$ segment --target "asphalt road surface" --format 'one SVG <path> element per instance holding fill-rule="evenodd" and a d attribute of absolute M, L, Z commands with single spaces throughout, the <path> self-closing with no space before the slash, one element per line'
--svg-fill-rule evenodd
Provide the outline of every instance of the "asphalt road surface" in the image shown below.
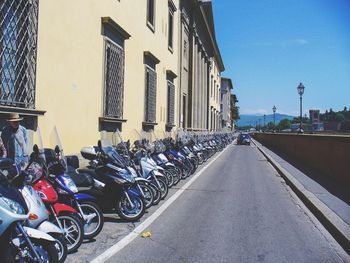
<path fill-rule="evenodd" d="M 107 261 L 110 262 L 244 262 L 348 262 L 348 257 L 340 247 L 303 205 L 257 149 L 251 146 L 230 145 L 228 149 L 199 176 L 190 187 L 153 222 L 146 230 L 151 232 L 151 237 L 146 238 L 138 237 Z M 121 222 L 114 218 L 110 218 L 101 234 L 93 242 L 82 245 L 78 252 L 68 257 L 68 262 L 89 262 L 132 231 L 135 225 Z M 154 212 L 162 203 L 158 207 L 154 207 L 149 211 L 148 216 Z M 173 189 L 170 196 L 177 190 Z"/>

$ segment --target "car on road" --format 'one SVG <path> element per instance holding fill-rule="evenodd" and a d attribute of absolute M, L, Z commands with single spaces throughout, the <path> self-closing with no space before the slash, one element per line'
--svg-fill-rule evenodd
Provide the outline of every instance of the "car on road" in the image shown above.
<path fill-rule="evenodd" d="M 250 145 L 251 143 L 251 138 L 249 134 L 247 133 L 242 133 L 238 136 L 237 143 L 239 145 Z"/>

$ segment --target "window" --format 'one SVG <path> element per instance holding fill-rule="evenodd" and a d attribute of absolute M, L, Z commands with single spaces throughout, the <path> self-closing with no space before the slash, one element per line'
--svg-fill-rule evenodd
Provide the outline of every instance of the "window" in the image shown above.
<path fill-rule="evenodd" d="M 174 29 L 174 14 L 177 9 L 172 0 L 170 0 L 168 1 L 169 7 L 168 24 L 168 46 L 170 51 L 174 50 L 173 49 L 173 45 Z"/>
<path fill-rule="evenodd" d="M 105 40 L 105 76 L 104 103 L 105 101 L 104 110 L 104 117 L 111 117 L 121 119 L 123 118 L 123 100 L 124 78 L 124 68 L 125 56 L 123 48 L 119 46 L 114 42 L 107 38 Z"/>
<path fill-rule="evenodd" d="M 172 51 L 173 47 L 173 30 L 174 18 L 174 14 L 172 10 L 169 10 L 168 27 L 168 46 Z"/>
<path fill-rule="evenodd" d="M 155 29 L 155 0 L 147 0 L 147 24 L 152 30 L 153 32 Z"/>
<path fill-rule="evenodd" d="M 131 36 L 121 28 L 109 17 L 102 18 L 104 41 L 105 48 L 104 53 L 104 102 L 103 117 L 112 118 L 123 120 L 123 107 L 124 85 L 124 76 L 125 56 L 124 45 L 125 39 L 127 39 Z"/>
<path fill-rule="evenodd" d="M 156 125 L 156 102 L 157 84 L 157 80 L 156 65 L 160 62 L 152 53 L 147 51 L 148 52 L 144 52 L 145 75 L 145 105 L 144 114 L 145 112 L 144 119 L 146 125 Z"/>
<path fill-rule="evenodd" d="M 35 109 L 35 87 L 36 69 L 38 14 L 38 0 L 19 0 L 15 1 L 11 0 L 2 0 L 0 6 L 0 105 L 24 108 Z"/>
<path fill-rule="evenodd" d="M 214 95 L 213 93 L 214 97 L 213 99 L 216 100 L 216 89 L 215 91 L 216 87 L 216 80 L 214 80 L 214 85 L 213 89 Z"/>
<path fill-rule="evenodd" d="M 219 86 L 217 86 L 216 91 L 216 99 L 217 103 L 219 99 L 218 95 L 219 97 Z"/>
<path fill-rule="evenodd" d="M 170 127 L 174 126 L 175 122 L 175 89 L 174 80 L 177 76 L 172 72 L 173 71 L 167 70 L 167 126 L 171 126 Z"/>
<path fill-rule="evenodd" d="M 157 89 L 156 91 L 157 85 L 156 87 L 157 79 L 157 75 L 155 70 L 147 66 L 146 67 L 146 76 L 145 83 L 146 87 L 145 94 L 145 122 L 151 123 L 155 123 L 156 121 L 156 95 Z"/>
<path fill-rule="evenodd" d="M 174 119 L 175 111 L 175 86 L 173 82 L 167 81 L 168 89 L 168 110 L 167 123 L 171 125 L 173 125 L 175 121 Z"/>

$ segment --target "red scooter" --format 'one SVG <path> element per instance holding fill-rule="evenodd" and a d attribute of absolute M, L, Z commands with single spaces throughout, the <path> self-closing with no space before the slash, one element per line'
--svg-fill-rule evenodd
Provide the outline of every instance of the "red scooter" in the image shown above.
<path fill-rule="evenodd" d="M 63 230 L 66 243 L 67 243 L 68 253 L 72 252 L 78 249 L 82 243 L 84 234 L 83 226 L 83 222 L 78 214 L 76 209 L 68 205 L 64 204 L 58 202 L 58 195 L 52 184 L 45 177 L 45 164 L 43 161 L 35 160 L 36 162 L 34 166 L 38 170 L 42 169 L 40 173 L 31 171 L 35 178 L 33 181 L 33 188 L 38 192 L 46 207 L 50 216 L 50 220 Z M 34 154 L 39 151 L 34 145 Z"/>

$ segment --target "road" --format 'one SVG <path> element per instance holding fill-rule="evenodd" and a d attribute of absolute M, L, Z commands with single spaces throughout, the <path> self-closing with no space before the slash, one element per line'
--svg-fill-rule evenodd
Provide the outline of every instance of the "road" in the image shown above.
<path fill-rule="evenodd" d="M 262 155 L 255 147 L 231 145 L 221 156 L 206 169 L 200 175 L 146 230 L 151 232 L 152 236 L 148 238 L 138 237 L 115 255 L 107 262 L 252 262 L 343 262 L 340 256 L 342 252 L 338 245 L 303 205 Z M 69 256 L 68 262 L 86 262 L 91 260 L 130 232 L 135 226 L 131 224 L 116 222 L 107 222 L 106 227 L 96 241 L 89 244 L 84 244 L 78 253 Z M 148 214 L 152 214 L 158 207 L 154 207 Z M 171 195 L 177 190 L 173 189 Z"/>

